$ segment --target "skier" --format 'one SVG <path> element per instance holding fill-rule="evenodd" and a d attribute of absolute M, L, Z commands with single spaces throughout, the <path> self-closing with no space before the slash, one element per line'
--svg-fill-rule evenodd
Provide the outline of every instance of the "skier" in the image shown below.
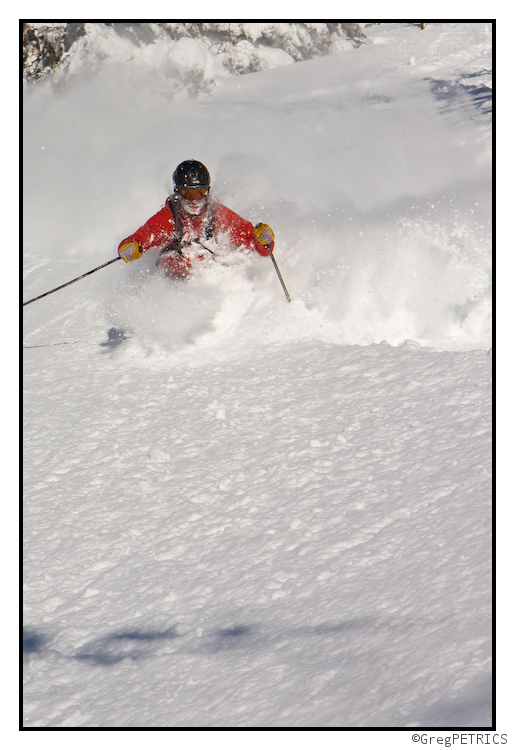
<path fill-rule="evenodd" d="M 185 277 L 191 272 L 193 262 L 215 254 L 209 245 L 211 240 L 215 241 L 227 237 L 232 247 L 243 247 L 257 252 L 263 256 L 268 256 L 268 247 L 274 248 L 274 233 L 269 225 L 261 223 L 255 227 L 228 208 L 210 198 L 210 176 L 206 167 L 198 161 L 188 160 L 180 163 L 173 174 L 174 194 L 168 197 L 164 206 L 133 234 L 123 240 L 118 247 L 119 256 L 126 262 L 131 262 L 139 258 L 150 248 L 158 248 L 160 253 L 157 263 L 167 274 L 177 277 Z"/>

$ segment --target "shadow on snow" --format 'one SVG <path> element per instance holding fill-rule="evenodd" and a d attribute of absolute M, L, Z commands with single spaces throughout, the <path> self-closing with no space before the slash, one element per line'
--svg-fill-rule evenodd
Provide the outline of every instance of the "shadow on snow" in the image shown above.
<path fill-rule="evenodd" d="M 492 116 L 492 89 L 484 84 L 482 78 L 485 74 L 491 76 L 491 71 L 484 70 L 479 72 L 470 74 L 465 74 L 460 78 L 460 82 L 455 82 L 447 80 L 440 80 L 430 78 L 426 79 L 429 83 L 434 97 L 444 105 L 444 110 L 449 111 L 460 104 L 460 99 L 464 94 L 471 97 L 473 105 L 483 114 Z"/>

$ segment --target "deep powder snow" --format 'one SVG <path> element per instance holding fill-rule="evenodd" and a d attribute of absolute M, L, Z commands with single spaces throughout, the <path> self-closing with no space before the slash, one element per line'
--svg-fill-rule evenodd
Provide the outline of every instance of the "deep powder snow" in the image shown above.
<path fill-rule="evenodd" d="M 232 253 L 204 265 L 184 284 L 160 277 L 151 252 L 131 265 L 119 262 L 24 309 L 24 561 L 24 727 L 485 727 L 491 724 L 490 496 L 491 492 L 491 277 L 491 24 L 442 22 L 421 31 L 409 23 L 365 28 L 374 43 L 353 51 L 222 81 L 210 94 L 188 99 L 158 48 L 139 48 L 131 62 L 115 54 L 93 73 L 86 63 L 58 87 L 46 81 L 25 90 L 24 300 L 42 293 L 116 256 L 117 243 L 159 209 L 170 190 L 172 169 L 185 158 L 206 162 L 218 199 L 253 222 L 268 221 L 276 233 L 276 257 L 293 299 L 288 305 L 269 259 Z M 106 345 L 112 325 L 130 336 L 118 347 Z M 190 46 L 190 69 L 206 54 Z"/>

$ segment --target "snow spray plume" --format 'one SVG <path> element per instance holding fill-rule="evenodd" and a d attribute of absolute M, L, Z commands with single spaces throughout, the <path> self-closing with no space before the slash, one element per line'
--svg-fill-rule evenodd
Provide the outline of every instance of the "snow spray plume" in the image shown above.
<path fill-rule="evenodd" d="M 32 302 L 42 298 L 79 280 L 105 267 L 118 260 L 122 260 L 120 256 L 117 257 L 82 275 L 56 288 L 34 298 L 28 301 L 23 303 L 23 307 L 24 306 Z"/>

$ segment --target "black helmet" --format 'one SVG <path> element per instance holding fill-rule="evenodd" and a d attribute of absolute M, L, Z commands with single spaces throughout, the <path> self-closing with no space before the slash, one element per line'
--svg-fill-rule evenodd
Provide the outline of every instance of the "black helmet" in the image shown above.
<path fill-rule="evenodd" d="M 176 169 L 173 175 L 173 179 L 176 191 L 185 188 L 202 188 L 209 189 L 210 185 L 210 176 L 206 167 L 200 162 L 193 160 L 188 160 L 181 163 Z"/>

